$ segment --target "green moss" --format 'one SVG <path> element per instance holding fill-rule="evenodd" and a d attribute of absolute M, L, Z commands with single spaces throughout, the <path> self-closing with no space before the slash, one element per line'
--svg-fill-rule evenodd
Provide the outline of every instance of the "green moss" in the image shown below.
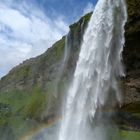
<path fill-rule="evenodd" d="M 132 104 L 129 104 L 121 108 L 122 111 L 129 113 L 136 114 L 140 114 L 140 102 L 136 102 Z"/>
<path fill-rule="evenodd" d="M 57 42 L 53 45 L 52 50 L 53 50 L 55 54 L 54 54 L 56 57 L 56 59 L 60 59 L 62 56 L 64 52 L 63 52 L 65 44 L 65 37 L 64 37 L 59 41 Z"/>
<path fill-rule="evenodd" d="M 47 94 L 43 93 L 41 90 L 41 89 L 35 87 L 33 90 L 27 92 L 25 91 L 18 91 L 20 90 L 10 92 L 2 93 L 0 95 L 0 103 L 3 104 L 8 104 L 11 109 L 10 110 L 11 114 L 9 114 L 14 116 L 18 115 L 21 115 L 26 117 L 31 116 L 36 116 L 35 113 L 35 112 L 38 113 L 43 106 L 45 102 L 46 104 L 47 98 Z M 4 115 L 4 112 L 3 113 Z"/>
<path fill-rule="evenodd" d="M 20 91 L 18 90 L 9 92 L 1 93 L 0 94 L 0 126 L 4 126 L 7 125 L 11 127 L 13 131 L 16 136 L 20 136 L 22 134 L 26 133 L 30 128 L 34 128 L 38 121 L 46 107 L 48 96 L 48 94 L 44 93 L 41 89 L 36 86 L 32 90 L 28 91 Z"/>
<path fill-rule="evenodd" d="M 139 140 L 140 138 L 140 132 L 130 131 L 121 131 L 121 133 L 123 140 Z"/>
<path fill-rule="evenodd" d="M 89 22 L 90 19 L 93 13 L 92 11 L 91 13 L 89 13 L 84 16 L 80 19 L 80 21 L 84 20 L 85 22 Z"/>
<path fill-rule="evenodd" d="M 2 126 L 6 124 L 7 123 L 6 118 L 0 117 L 0 126 Z"/>
<path fill-rule="evenodd" d="M 39 59 L 38 63 L 41 64 L 45 63 L 52 64 L 56 62 L 62 58 L 64 53 L 65 39 L 65 35 L 61 40 L 57 41 L 54 45 L 45 52 L 45 54 L 41 55 L 39 58 Z"/>
<path fill-rule="evenodd" d="M 25 92 L 23 91 L 22 91 L 17 90 L 8 92 L 2 93 L 0 93 L 0 103 L 6 104 L 10 104 L 9 105 L 12 111 L 12 115 L 16 115 L 20 113 L 20 109 L 21 111 L 23 107 L 24 107 L 25 103 L 30 96 Z"/>
<path fill-rule="evenodd" d="M 140 5 L 140 1 L 138 0 L 127 0 L 128 9 L 129 21 L 131 21 L 133 19 L 138 17 L 139 15 L 140 17 L 140 10 L 139 9 Z"/>
<path fill-rule="evenodd" d="M 87 24 L 89 21 L 91 17 L 92 13 L 93 12 L 89 13 L 84 16 L 77 22 L 71 25 L 70 26 L 70 30 L 72 31 L 76 30 L 84 21 L 84 24 Z"/>
<path fill-rule="evenodd" d="M 17 74 L 17 78 L 22 79 L 28 76 L 30 68 L 30 66 L 28 65 L 24 65 L 21 67 L 20 68 L 16 73 Z"/>
<path fill-rule="evenodd" d="M 8 75 L 8 76 L 3 77 L 1 81 L 5 86 L 7 84 L 5 83 L 9 83 L 12 82 L 10 83 L 17 81 L 23 80 L 28 77 L 30 70 L 30 65 L 20 65 L 16 68 L 15 68 L 11 71 L 10 72 Z"/>
<path fill-rule="evenodd" d="M 45 108 L 47 101 L 47 94 L 42 93 L 41 89 L 36 87 L 30 92 L 32 93 L 28 99 L 27 98 L 26 105 L 22 111 L 24 117 L 25 116 L 27 118 L 35 118 L 35 119 L 39 117 L 40 117 L 41 114 Z"/>

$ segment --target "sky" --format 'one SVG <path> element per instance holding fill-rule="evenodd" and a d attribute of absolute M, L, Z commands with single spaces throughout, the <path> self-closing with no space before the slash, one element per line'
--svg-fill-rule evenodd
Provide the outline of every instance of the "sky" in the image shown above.
<path fill-rule="evenodd" d="M 21 63 L 25 60 L 36 56 L 41 54 L 49 48 L 54 43 L 68 33 L 69 29 L 69 25 L 77 21 L 80 17 L 89 12 L 94 10 L 97 0 L 0 0 L 0 78 L 7 74 L 12 68 Z"/>

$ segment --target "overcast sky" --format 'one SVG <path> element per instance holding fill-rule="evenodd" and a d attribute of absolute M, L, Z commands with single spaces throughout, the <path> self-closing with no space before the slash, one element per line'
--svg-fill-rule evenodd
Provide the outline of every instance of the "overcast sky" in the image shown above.
<path fill-rule="evenodd" d="M 34 57 L 42 53 L 48 49 L 53 43 L 60 39 L 63 35 L 67 34 L 69 29 L 68 26 L 72 23 L 76 21 L 83 15 L 93 10 L 97 0 L 0 0 L 0 77 L 4 76 L 12 68 L 23 61 L 29 58 Z"/>

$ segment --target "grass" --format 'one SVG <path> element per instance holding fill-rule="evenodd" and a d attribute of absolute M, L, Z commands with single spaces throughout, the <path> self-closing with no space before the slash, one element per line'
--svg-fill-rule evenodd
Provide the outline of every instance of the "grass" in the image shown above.
<path fill-rule="evenodd" d="M 36 87 L 32 90 L 27 92 L 28 91 L 18 91 L 20 90 L 10 92 L 0 93 L 0 126 L 2 127 L 9 126 L 12 130 L 12 131 L 16 136 L 20 136 L 20 135 L 25 133 L 31 128 L 33 128 L 40 123 L 38 122 L 39 118 L 40 116 L 41 118 L 41 113 L 45 110 L 47 101 L 48 95 L 47 93 L 43 93 L 40 88 Z"/>
<path fill-rule="evenodd" d="M 140 140 L 140 132 L 130 131 L 121 131 L 121 133 L 123 140 Z"/>
<path fill-rule="evenodd" d="M 62 58 L 64 53 L 65 39 L 65 35 L 61 40 L 57 41 L 53 46 L 46 51 L 46 53 L 45 53 L 39 57 L 39 64 L 41 63 L 45 63 L 43 62 L 50 64 L 52 64 L 56 62 Z"/>
<path fill-rule="evenodd" d="M 2 93 L 0 95 L 0 101 L 1 105 L 6 106 L 7 106 L 7 111 L 10 111 L 6 114 L 10 113 L 10 115 L 17 115 L 15 116 L 23 115 L 27 117 L 31 117 L 36 116 L 35 113 L 35 112 L 38 113 L 41 111 L 40 108 L 43 108 L 45 105 L 47 98 L 47 94 L 43 93 L 39 88 L 34 88 L 33 90 L 26 92 L 28 91 L 18 91 L 20 90 L 10 92 Z M 4 115 L 5 114 L 5 110 L 1 108 L 0 112 L 1 111 Z"/>
<path fill-rule="evenodd" d="M 70 26 L 70 30 L 73 31 L 74 31 L 78 28 L 80 27 L 78 26 L 81 26 L 84 20 L 84 24 L 87 24 L 89 21 L 92 14 L 92 13 L 93 12 L 89 13 L 84 16 L 77 22 L 71 25 Z"/>
<path fill-rule="evenodd" d="M 111 126 L 110 128 L 109 125 L 107 126 L 105 126 L 104 130 L 108 129 L 107 136 L 108 136 L 108 140 L 140 140 L 140 131 L 136 131 L 124 130 L 119 129 Z"/>

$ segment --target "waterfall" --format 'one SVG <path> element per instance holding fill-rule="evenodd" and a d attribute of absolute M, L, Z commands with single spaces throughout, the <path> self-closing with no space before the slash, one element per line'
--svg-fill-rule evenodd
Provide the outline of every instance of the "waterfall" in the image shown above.
<path fill-rule="evenodd" d="M 124 26 L 127 20 L 127 16 L 125 0 L 99 0 L 96 6 L 85 33 L 83 38 L 83 42 L 81 46 L 79 57 L 73 79 L 72 83 L 71 83 L 67 93 L 67 98 L 64 105 L 63 110 L 63 116 L 60 128 L 59 136 L 59 140 L 106 140 L 106 132 L 103 127 L 96 128 L 96 124 L 95 117 L 96 119 L 96 114 L 102 107 L 107 106 L 115 106 L 121 103 L 121 95 L 119 86 L 118 81 L 119 77 L 124 76 L 124 72 L 122 62 L 122 55 L 123 47 L 125 42 L 124 35 Z M 100 116 L 101 115 L 97 115 L 99 123 L 102 120 Z"/>
<path fill-rule="evenodd" d="M 57 98 L 58 97 L 59 91 L 59 84 L 63 76 L 65 68 L 66 68 L 69 58 L 70 52 L 71 43 L 70 45 L 71 39 L 70 33 L 71 34 L 70 30 L 68 34 L 65 38 L 65 42 L 64 51 L 64 55 L 61 61 L 60 66 L 58 70 L 58 71 L 55 82 L 54 90 L 54 94 Z"/>

